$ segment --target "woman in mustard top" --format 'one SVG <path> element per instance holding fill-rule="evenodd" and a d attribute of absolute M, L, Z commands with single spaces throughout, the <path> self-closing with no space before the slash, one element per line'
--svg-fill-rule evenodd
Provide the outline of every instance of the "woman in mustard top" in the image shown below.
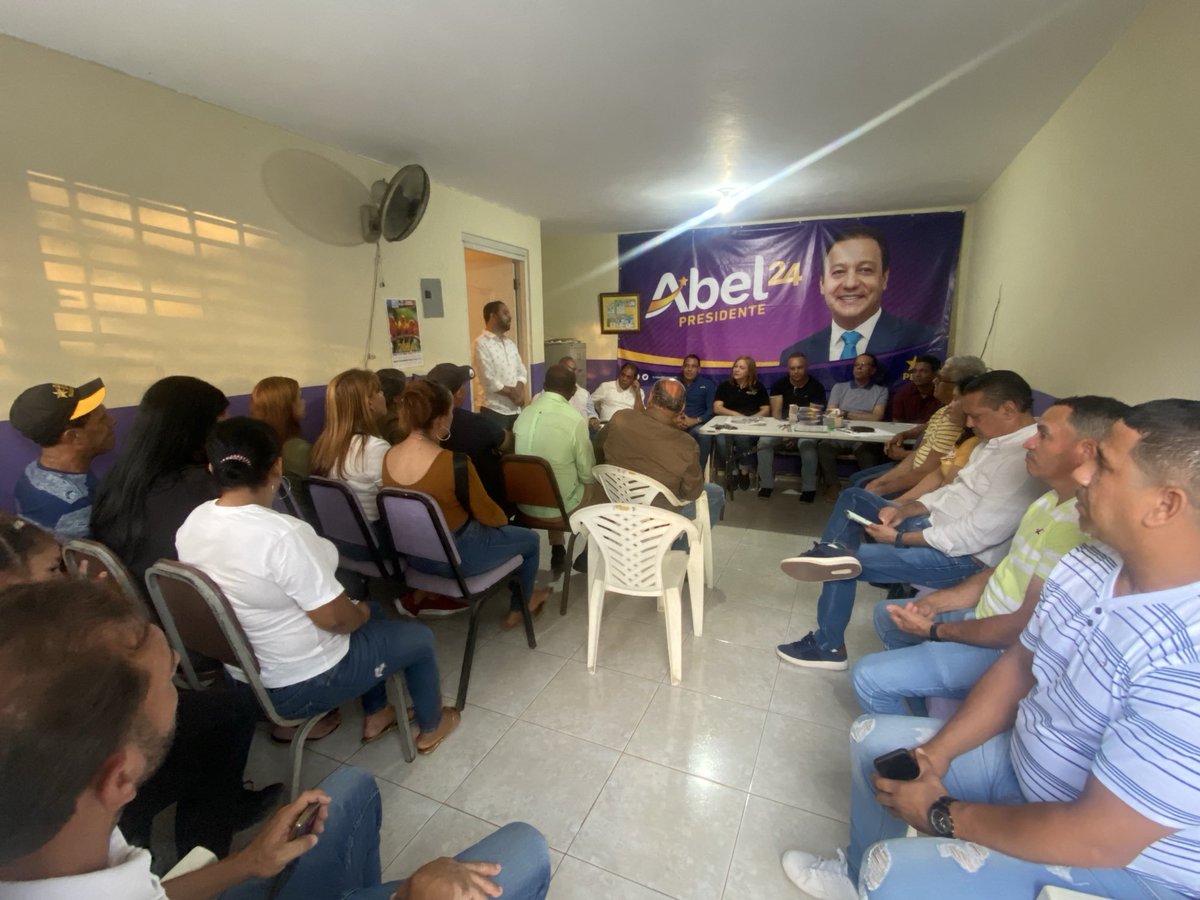
<path fill-rule="evenodd" d="M 469 510 L 463 506 L 456 495 L 452 452 L 441 448 L 439 441 L 448 437 L 452 419 L 453 395 L 444 387 L 426 379 L 408 385 L 399 399 L 400 422 L 409 429 L 408 437 L 390 449 L 384 460 L 383 485 L 405 488 L 429 494 L 440 507 L 460 554 L 463 574 L 469 576 L 484 572 L 519 554 L 522 558 L 519 576 L 532 613 L 539 612 L 552 591 L 548 588 L 533 588 L 540 557 L 538 536 L 533 530 L 508 524 L 506 515 L 485 491 L 473 465 L 467 460 Z M 514 589 L 503 628 L 510 629 L 522 621 L 520 594 Z M 411 559 L 412 566 L 433 575 L 450 576 L 449 566 L 428 560 Z"/>

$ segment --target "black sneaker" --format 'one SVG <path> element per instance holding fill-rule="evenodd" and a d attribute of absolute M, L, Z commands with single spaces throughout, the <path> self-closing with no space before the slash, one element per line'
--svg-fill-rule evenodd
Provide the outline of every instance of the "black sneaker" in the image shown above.
<path fill-rule="evenodd" d="M 861 565 L 849 548 L 837 542 L 816 542 L 810 550 L 796 557 L 783 560 L 780 565 L 781 570 L 796 580 L 808 582 L 822 582 L 832 580 L 855 579 L 862 571 Z"/>
<path fill-rule="evenodd" d="M 799 503 L 811 504 L 815 502 L 816 495 L 816 491 L 802 491 L 799 496 Z"/>
<path fill-rule="evenodd" d="M 573 570 L 580 573 L 587 573 L 587 558 L 588 550 L 586 547 L 575 559 L 572 566 Z"/>
<path fill-rule="evenodd" d="M 565 564 L 566 550 L 564 545 L 551 545 L 551 558 L 550 563 L 551 571 L 556 574 L 561 574 Z"/>
<path fill-rule="evenodd" d="M 742 472 L 738 477 L 739 489 L 744 491 L 750 488 L 750 474 Z"/>
<path fill-rule="evenodd" d="M 777 646 L 777 655 L 784 661 L 797 666 L 844 671 L 849 667 L 845 646 L 832 651 L 823 650 L 816 642 L 814 636 L 811 632 L 799 641 Z"/>
<path fill-rule="evenodd" d="M 761 498 L 767 499 L 771 497 L 773 490 L 772 488 L 760 488 L 757 495 Z"/>

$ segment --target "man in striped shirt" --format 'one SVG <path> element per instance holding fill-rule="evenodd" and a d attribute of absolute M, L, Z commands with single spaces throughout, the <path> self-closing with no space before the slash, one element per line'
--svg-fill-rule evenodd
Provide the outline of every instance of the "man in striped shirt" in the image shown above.
<path fill-rule="evenodd" d="M 1008 553 L 996 567 L 982 570 L 958 585 L 931 593 L 903 607 L 883 600 L 875 608 L 875 625 L 886 651 L 865 656 L 854 668 L 853 683 L 864 712 L 905 715 L 907 703 L 919 715 L 924 715 L 924 697 L 962 698 L 1006 647 L 1012 644 L 1029 621 L 1046 579 L 1061 557 L 1084 541 L 1076 510 L 1074 471 L 1094 455 L 1097 444 L 1129 407 L 1111 398 L 1088 396 L 1060 399 L 1040 417 L 1035 435 L 1025 442 L 1027 473 L 1052 488 L 1031 505 L 1020 522 Z"/>
<path fill-rule="evenodd" d="M 1043 886 L 1054 885 L 1114 898 L 1200 897 L 1200 518 L 1200 401 L 1164 400 L 1138 405 L 1114 425 L 1091 460 L 1076 471 L 1080 527 L 1104 544 L 1085 545 L 1066 555 L 1047 580 L 1038 607 L 1021 637 L 987 672 L 954 716 L 941 727 L 934 720 L 884 716 L 863 716 L 851 726 L 852 784 L 851 840 L 848 859 L 826 860 L 793 850 L 783 856 L 784 869 L 797 885 L 817 898 L 912 897 L 931 889 L 951 897 L 1034 897 Z M 913 746 L 919 777 L 905 782 L 875 776 L 873 760 L 890 750 Z M 937 839 L 902 839 L 907 823 Z"/>

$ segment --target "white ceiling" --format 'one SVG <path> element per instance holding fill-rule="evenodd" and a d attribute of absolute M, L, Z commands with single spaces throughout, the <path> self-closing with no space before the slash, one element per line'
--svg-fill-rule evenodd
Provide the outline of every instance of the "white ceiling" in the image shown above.
<path fill-rule="evenodd" d="M 435 180 L 541 218 L 548 231 L 633 230 L 671 226 L 714 205 L 718 186 L 755 184 L 891 109 L 962 66 L 970 70 L 870 132 L 743 202 L 732 217 L 743 220 L 963 204 L 975 201 L 1102 56 L 1143 5 L 1145 0 L 521 0 L 506 3 L 481 0 L 51 0 L 0 0 L 0 31 L 105 65 L 392 165 L 422 162 Z"/>

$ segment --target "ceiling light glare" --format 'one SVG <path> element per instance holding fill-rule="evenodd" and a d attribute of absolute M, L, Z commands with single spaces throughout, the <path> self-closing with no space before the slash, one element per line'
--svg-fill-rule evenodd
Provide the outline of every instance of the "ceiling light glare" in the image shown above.
<path fill-rule="evenodd" d="M 717 205 L 717 209 L 720 214 L 724 215 L 733 211 L 737 205 L 738 200 L 734 195 L 734 191 L 729 188 L 724 188 L 719 191 L 720 195 Z"/>

